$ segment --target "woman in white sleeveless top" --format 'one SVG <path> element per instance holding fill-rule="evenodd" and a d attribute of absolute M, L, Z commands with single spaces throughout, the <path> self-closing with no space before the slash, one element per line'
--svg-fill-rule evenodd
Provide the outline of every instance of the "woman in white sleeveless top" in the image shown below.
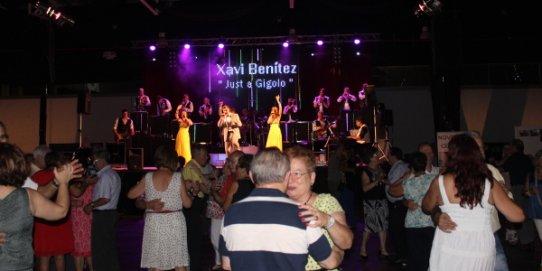
<path fill-rule="evenodd" d="M 493 178 L 475 141 L 469 135 L 461 134 L 453 137 L 448 146 L 449 150 L 448 157 L 444 173 L 433 181 L 423 201 L 423 209 L 430 214 L 438 207 L 448 214 L 457 225 L 456 229 L 448 234 L 437 227 L 432 247 L 430 261 L 430 270 L 474 270 L 478 271 L 487 270 L 494 271 L 495 259 L 495 239 L 490 225 L 491 211 L 496 207 L 510 222 L 522 222 L 525 217 L 523 211 L 513 201 L 509 199 L 501 185 L 493 182 Z"/>

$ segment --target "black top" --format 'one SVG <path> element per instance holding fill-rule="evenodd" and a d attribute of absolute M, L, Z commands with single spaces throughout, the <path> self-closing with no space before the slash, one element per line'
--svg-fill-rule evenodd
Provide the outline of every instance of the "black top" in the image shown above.
<path fill-rule="evenodd" d="M 509 172 L 510 178 L 510 182 L 512 186 L 517 185 L 524 185 L 526 181 L 526 178 L 528 174 L 532 173 L 533 169 L 533 165 L 531 159 L 523 153 L 518 152 L 511 155 L 506 161 L 503 165 L 505 171 Z"/>
<path fill-rule="evenodd" d="M 363 196 L 364 200 L 377 200 L 386 199 L 385 192 L 385 185 L 381 184 L 376 186 L 369 190 L 365 192 Z M 368 175 L 370 183 L 376 182 L 376 177 L 373 171 L 372 171 L 367 167 L 363 167 L 362 170 Z"/>
<path fill-rule="evenodd" d="M 238 188 L 232 199 L 232 204 L 237 202 L 245 198 L 251 193 L 254 188 L 254 184 L 253 183 L 249 178 L 245 178 L 237 181 L 238 183 Z"/>
<path fill-rule="evenodd" d="M 129 118 L 125 125 L 123 122 L 121 117 L 118 120 L 116 129 L 118 133 L 122 134 L 125 136 L 129 135 L 130 133 L 130 129 L 132 120 L 130 119 Z"/>

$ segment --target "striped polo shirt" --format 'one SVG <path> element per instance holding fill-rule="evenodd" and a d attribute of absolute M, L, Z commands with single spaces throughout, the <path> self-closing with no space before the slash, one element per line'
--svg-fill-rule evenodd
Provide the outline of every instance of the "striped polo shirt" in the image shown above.
<path fill-rule="evenodd" d="M 283 193 L 275 189 L 255 188 L 248 197 L 232 205 L 224 217 L 224 224 L 221 232 L 219 248 L 222 255 L 230 258 L 232 270 L 304 270 L 309 254 L 318 262 L 327 259 L 331 254 L 331 248 L 320 227 L 307 227 L 298 215 L 298 203 L 290 199 Z"/>

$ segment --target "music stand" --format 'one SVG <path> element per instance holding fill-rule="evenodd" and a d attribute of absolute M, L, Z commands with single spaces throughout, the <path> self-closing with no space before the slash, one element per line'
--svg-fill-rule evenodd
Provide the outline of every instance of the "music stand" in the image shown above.
<path fill-rule="evenodd" d="M 382 148 L 378 143 L 379 142 L 377 128 L 377 114 L 376 105 L 373 105 L 373 122 L 374 138 L 373 147 L 377 148 L 377 150 L 383 155 L 379 157 L 379 160 L 384 159 L 388 162 L 389 162 L 389 158 L 387 156 L 385 152 Z M 388 144 L 388 142 L 385 143 Z"/>

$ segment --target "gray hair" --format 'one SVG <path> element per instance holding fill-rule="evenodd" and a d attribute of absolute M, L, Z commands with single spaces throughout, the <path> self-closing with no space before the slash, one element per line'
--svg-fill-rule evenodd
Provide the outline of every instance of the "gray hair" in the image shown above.
<path fill-rule="evenodd" d="M 252 178 L 255 184 L 258 185 L 282 182 L 290 169 L 290 162 L 288 156 L 276 148 L 266 148 L 257 153 L 252 162 L 250 167 L 252 175 Z"/>
<path fill-rule="evenodd" d="M 45 157 L 45 155 L 50 152 L 51 152 L 51 149 L 46 145 L 39 145 L 33 150 L 32 154 L 34 158 L 41 157 Z"/>
<path fill-rule="evenodd" d="M 98 159 L 102 159 L 109 163 L 110 161 L 110 154 L 108 150 L 104 149 L 97 149 L 93 154 L 95 160 Z"/>

